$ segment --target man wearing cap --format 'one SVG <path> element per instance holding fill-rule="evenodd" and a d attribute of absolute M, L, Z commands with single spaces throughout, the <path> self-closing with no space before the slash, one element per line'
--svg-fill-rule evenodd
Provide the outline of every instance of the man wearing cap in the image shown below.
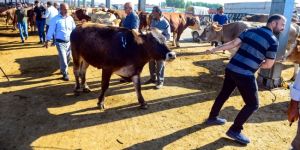
<path fill-rule="evenodd" d="M 51 40 L 53 35 L 55 35 L 56 42 L 56 46 L 58 51 L 59 61 L 60 67 L 60 71 L 63 75 L 62 80 L 67 81 L 69 81 L 68 70 L 68 65 L 71 58 L 70 39 L 70 35 L 73 30 L 76 26 L 74 21 L 72 17 L 68 15 L 67 16 L 68 5 L 65 3 L 61 3 L 60 6 L 60 14 L 59 14 L 52 19 L 51 19 L 48 32 L 46 38 L 47 40 L 44 47 L 48 48 L 48 41 L 50 41 Z"/>
<path fill-rule="evenodd" d="M 149 65 L 150 75 L 150 79 L 144 84 L 156 83 L 156 84 L 155 88 L 158 89 L 162 88 L 162 87 L 164 83 L 164 75 L 165 63 L 162 59 L 161 61 L 150 60 Z M 161 9 L 157 6 L 154 6 L 152 12 L 152 18 L 153 16 L 150 26 L 150 28 L 156 28 L 162 31 L 162 35 L 164 35 L 166 41 L 170 39 L 170 37 L 171 31 L 169 22 L 163 17 Z"/>
<path fill-rule="evenodd" d="M 23 4 L 19 3 L 18 2 L 16 10 L 17 24 L 19 30 L 22 43 L 24 43 L 24 39 L 26 40 L 28 37 L 28 33 L 27 22 L 26 24 L 27 20 L 27 16 L 26 12 L 22 6 L 22 5 Z"/>
<path fill-rule="evenodd" d="M 134 29 L 138 29 L 139 27 L 139 22 L 140 22 L 139 18 L 135 12 L 134 11 L 133 6 L 131 2 L 126 2 L 124 5 L 124 10 L 127 15 L 124 21 L 123 22 L 122 26 L 126 28 L 131 30 Z"/>

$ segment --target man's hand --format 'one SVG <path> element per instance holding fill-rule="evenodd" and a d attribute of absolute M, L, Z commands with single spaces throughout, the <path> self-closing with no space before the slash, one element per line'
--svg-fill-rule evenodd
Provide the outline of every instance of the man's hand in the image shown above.
<path fill-rule="evenodd" d="M 44 47 L 48 48 L 49 46 L 48 41 L 46 41 L 44 45 Z"/>
<path fill-rule="evenodd" d="M 299 111 L 298 104 L 299 102 L 292 100 L 291 101 L 289 105 L 288 112 L 288 120 L 290 123 L 290 124 L 298 120 L 299 116 Z"/>

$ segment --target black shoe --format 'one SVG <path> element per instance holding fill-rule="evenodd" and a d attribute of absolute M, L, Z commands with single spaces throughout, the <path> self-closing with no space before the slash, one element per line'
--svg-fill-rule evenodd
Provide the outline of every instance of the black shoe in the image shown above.
<path fill-rule="evenodd" d="M 62 80 L 67 81 L 69 81 L 69 79 L 68 75 L 63 75 Z"/>
<path fill-rule="evenodd" d="M 25 37 L 25 40 L 29 39 L 27 38 L 29 37 Z"/>
<path fill-rule="evenodd" d="M 37 43 L 39 44 L 43 44 L 43 42 L 41 41 L 39 42 Z"/>
<path fill-rule="evenodd" d="M 248 139 L 244 134 L 240 133 L 242 132 L 237 132 L 229 129 L 226 133 L 226 135 L 242 144 L 246 144 L 245 145 L 250 143 L 249 137 Z"/>
<path fill-rule="evenodd" d="M 157 82 L 154 80 L 150 79 L 147 81 L 143 83 L 146 84 L 151 84 L 151 83 L 155 84 Z"/>
<path fill-rule="evenodd" d="M 23 43 L 24 43 L 24 40 L 20 41 Z"/>

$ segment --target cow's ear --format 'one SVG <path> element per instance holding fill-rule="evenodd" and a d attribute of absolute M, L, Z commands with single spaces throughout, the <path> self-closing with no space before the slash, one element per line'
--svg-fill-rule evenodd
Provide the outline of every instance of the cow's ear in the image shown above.
<path fill-rule="evenodd" d="M 134 37 L 134 41 L 135 40 L 137 44 L 143 44 L 144 42 L 141 36 L 140 37 L 140 33 L 135 29 L 134 30 L 133 28 L 132 33 Z"/>

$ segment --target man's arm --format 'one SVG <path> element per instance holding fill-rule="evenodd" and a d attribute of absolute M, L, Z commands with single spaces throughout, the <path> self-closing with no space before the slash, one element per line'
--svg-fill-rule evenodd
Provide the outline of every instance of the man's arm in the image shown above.
<path fill-rule="evenodd" d="M 50 21 L 48 32 L 46 36 L 46 38 L 45 47 L 48 48 L 48 41 L 50 41 L 51 40 L 53 35 L 54 35 L 56 26 L 56 19 L 57 21 L 56 16 L 54 19 L 53 17 Z"/>
<path fill-rule="evenodd" d="M 288 110 L 288 119 L 290 123 L 290 125 L 295 121 L 297 121 L 299 117 L 299 109 L 300 93 L 300 73 L 299 71 L 295 81 L 291 87 L 290 86 L 291 92 L 291 99 Z"/>
<path fill-rule="evenodd" d="M 263 63 L 261 64 L 260 68 L 265 69 L 269 69 L 274 65 L 275 61 L 275 59 L 265 59 Z"/>
<path fill-rule="evenodd" d="M 241 40 L 240 38 L 235 38 L 235 39 L 229 42 L 228 42 L 221 46 L 216 47 L 212 49 L 205 51 L 208 53 L 213 53 L 217 51 L 228 50 L 232 49 L 236 47 L 239 47 L 240 46 L 242 41 Z"/>
<path fill-rule="evenodd" d="M 43 18 L 48 18 L 50 14 L 49 7 L 46 11 L 45 15 L 43 15 Z"/>

